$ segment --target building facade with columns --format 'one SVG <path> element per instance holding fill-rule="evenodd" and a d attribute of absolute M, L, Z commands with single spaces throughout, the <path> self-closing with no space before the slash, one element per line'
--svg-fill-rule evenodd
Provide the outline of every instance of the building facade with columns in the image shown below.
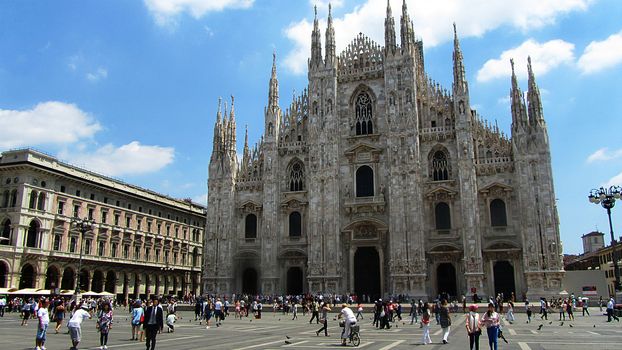
<path fill-rule="evenodd" d="M 254 147 L 245 142 L 241 162 L 237 158 L 235 109 L 233 98 L 229 110 L 218 107 L 209 172 L 208 216 L 203 278 L 207 292 L 290 293 L 310 292 L 351 293 L 372 296 L 394 294 L 429 297 L 442 293 L 491 295 L 498 293 L 546 297 L 560 292 L 563 274 L 562 253 L 552 173 L 549 140 L 538 87 L 530 64 L 526 102 L 515 75 L 509 76 L 512 120 L 510 136 L 481 118 L 471 106 L 462 52 L 457 33 L 454 39 L 452 88 L 444 89 L 427 75 L 422 42 L 417 39 L 404 2 L 399 23 L 394 20 L 391 7 L 387 6 L 384 47 L 361 33 L 341 53 L 337 53 L 330 9 L 324 36 L 315 17 L 308 71 L 308 86 L 285 107 L 280 106 L 276 59 L 273 63 L 264 115 L 264 134 Z M 398 44 L 396 25 L 402 38 Z"/>
<path fill-rule="evenodd" d="M 64 163 L 53 157 L 34 150 L 25 149 L 3 152 L 0 161 L 0 287 L 74 290 L 80 272 L 80 289 L 86 291 L 114 293 L 120 301 L 152 294 L 171 294 L 180 296 L 200 292 L 200 276 L 205 220 L 205 208 L 188 200 L 178 200 Z M 89 219 L 95 223 L 84 235 L 71 224 L 73 218 Z M 82 249 L 82 268 L 78 272 L 80 249 Z"/>

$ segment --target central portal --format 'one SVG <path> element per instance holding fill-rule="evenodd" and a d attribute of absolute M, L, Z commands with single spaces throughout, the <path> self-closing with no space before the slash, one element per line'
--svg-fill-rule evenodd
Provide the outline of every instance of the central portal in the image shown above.
<path fill-rule="evenodd" d="M 356 293 L 359 297 L 366 295 L 370 297 L 370 300 L 375 300 L 381 297 L 381 287 L 380 264 L 380 260 L 378 252 L 375 247 L 358 247 L 354 255 L 354 288 Z"/>
<path fill-rule="evenodd" d="M 242 292 L 246 294 L 254 295 L 258 293 L 258 278 L 256 270 L 252 268 L 248 268 L 243 271 L 242 282 Z"/>

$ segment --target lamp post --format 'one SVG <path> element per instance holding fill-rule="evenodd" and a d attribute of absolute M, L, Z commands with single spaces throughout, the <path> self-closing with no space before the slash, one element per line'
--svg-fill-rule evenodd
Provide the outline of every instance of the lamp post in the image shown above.
<path fill-rule="evenodd" d="M 588 198 L 591 203 L 597 204 L 601 204 L 602 207 L 606 209 L 608 216 L 610 232 L 612 256 L 615 280 L 614 285 L 614 293 L 620 292 L 620 272 L 618 268 L 618 263 L 616 253 L 616 241 L 614 235 L 611 216 L 611 209 L 615 206 L 615 202 L 621 198 L 622 191 L 622 187 L 618 186 L 612 186 L 607 189 L 603 187 L 591 190 Z"/>
<path fill-rule="evenodd" d="M 78 297 L 80 293 L 81 273 L 82 262 L 83 252 L 83 242 L 84 234 L 89 231 L 93 229 L 94 221 L 87 219 L 82 219 L 78 217 L 72 219 L 71 224 L 72 227 L 80 232 L 79 242 L 80 246 L 79 251 L 79 259 L 78 272 L 76 278 L 76 288 L 75 290 L 76 302 L 79 302 Z"/>

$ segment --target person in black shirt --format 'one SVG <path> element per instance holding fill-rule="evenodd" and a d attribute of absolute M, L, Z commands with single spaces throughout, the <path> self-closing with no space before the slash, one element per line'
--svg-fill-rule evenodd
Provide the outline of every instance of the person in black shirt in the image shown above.
<path fill-rule="evenodd" d="M 164 320 L 162 307 L 159 304 L 159 300 L 157 296 L 152 296 L 152 305 L 147 308 L 144 315 L 144 327 L 146 335 L 146 350 L 154 350 L 156 343 L 156 337 L 157 333 L 163 329 Z"/>

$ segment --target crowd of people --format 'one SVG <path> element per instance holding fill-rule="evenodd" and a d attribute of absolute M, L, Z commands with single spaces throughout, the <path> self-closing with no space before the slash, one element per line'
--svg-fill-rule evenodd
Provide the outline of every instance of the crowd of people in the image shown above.
<path fill-rule="evenodd" d="M 29 321 L 36 322 L 35 350 L 44 350 L 50 323 L 55 321 L 54 332 L 59 334 L 66 318 L 72 350 L 77 350 L 82 338 L 81 325 L 84 320 L 94 318 L 99 335 L 100 350 L 107 349 L 109 334 L 116 323 L 113 310 L 123 308 L 123 312 L 127 312 L 131 329 L 131 341 L 144 341 L 147 350 L 155 350 L 157 334 L 163 332 L 165 324 L 168 332 L 175 332 L 175 324 L 180 317 L 177 312 L 178 302 L 175 298 L 170 297 L 165 300 L 166 306 L 162 307 L 160 298 L 153 296 L 147 300 L 129 300 L 127 307 L 117 304 L 114 299 L 100 298 L 85 298 L 78 301 L 74 298 L 57 297 L 23 298 L 15 297 L 8 301 L 0 295 L 0 317 L 7 312 L 21 312 L 21 326 L 28 326 Z M 216 295 L 184 299 L 184 303 L 194 303 L 194 320 L 209 330 L 212 325 L 219 327 L 232 312 L 235 319 L 249 318 L 261 319 L 265 306 L 275 315 L 291 316 L 291 321 L 309 315 L 309 322 L 322 326 L 314 333 L 328 337 L 330 315 L 340 307 L 336 321 L 341 319 L 341 343 L 345 345 L 357 323 L 366 319 L 362 301 L 367 299 L 349 295 L 297 295 L 275 296 L 234 294 L 230 297 Z M 378 329 L 389 329 L 401 323 L 418 324 L 422 331 L 421 344 L 431 344 L 430 329 L 432 319 L 442 329 L 441 342 L 447 345 L 452 323 L 451 313 L 458 313 L 460 302 L 466 318 L 465 323 L 471 349 L 479 349 L 479 340 L 482 330 L 486 329 L 490 349 L 497 349 L 499 336 L 503 338 L 501 319 L 510 324 L 515 322 L 514 309 L 515 305 L 514 294 L 505 301 L 503 295 L 489 298 L 486 312 L 479 314 L 477 303 L 468 306 L 464 295 L 459 302 L 455 297 L 450 303 L 445 295 L 440 295 L 433 302 L 411 299 L 407 321 L 402 318 L 404 297 L 372 300 L 372 311 L 367 320 Z M 548 314 L 559 311 L 559 321 L 574 321 L 574 310 L 581 310 L 583 316 L 590 316 L 588 302 L 585 298 L 576 298 L 573 294 L 566 298 L 550 299 L 540 298 L 540 320 L 548 320 Z M 601 312 L 605 307 L 609 322 L 619 320 L 614 311 L 614 299 L 606 301 L 601 299 L 598 303 Z M 525 298 L 524 303 L 527 324 L 532 322 L 532 304 Z"/>

